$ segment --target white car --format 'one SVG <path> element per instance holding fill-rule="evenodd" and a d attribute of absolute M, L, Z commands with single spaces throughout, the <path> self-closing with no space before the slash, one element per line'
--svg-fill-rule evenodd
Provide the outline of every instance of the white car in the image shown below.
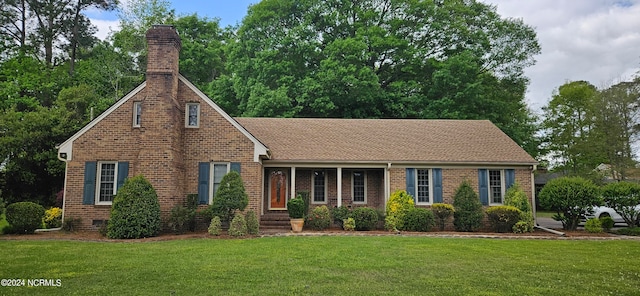
<path fill-rule="evenodd" d="M 593 214 L 589 215 L 586 215 L 586 219 L 595 218 L 611 217 L 615 223 L 617 223 L 626 224 L 626 223 L 620 214 L 613 209 L 609 207 L 604 206 L 601 206 L 597 207 L 593 207 Z M 640 205 L 636 205 L 636 211 L 640 211 Z"/>

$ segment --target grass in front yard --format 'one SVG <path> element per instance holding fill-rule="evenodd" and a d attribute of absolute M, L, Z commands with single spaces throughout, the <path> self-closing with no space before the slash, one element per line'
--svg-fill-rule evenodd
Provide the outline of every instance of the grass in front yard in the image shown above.
<path fill-rule="evenodd" d="M 624 295 L 636 294 L 640 285 L 640 266 L 635 259 L 640 257 L 640 242 L 633 240 L 597 241 L 579 240 L 528 240 L 376 236 L 326 236 L 322 237 L 278 237 L 230 240 L 214 239 L 196 239 L 152 242 L 116 242 L 44 241 L 27 240 L 2 242 L 0 278 L 41 279 L 60 279 L 62 287 L 0 287 L 0 294 L 165 295 L 335 295 L 599 295 L 607 294 Z"/>
<path fill-rule="evenodd" d="M 556 213 L 557 212 L 549 211 L 537 211 L 536 213 L 536 217 L 541 217 L 552 218 Z"/>

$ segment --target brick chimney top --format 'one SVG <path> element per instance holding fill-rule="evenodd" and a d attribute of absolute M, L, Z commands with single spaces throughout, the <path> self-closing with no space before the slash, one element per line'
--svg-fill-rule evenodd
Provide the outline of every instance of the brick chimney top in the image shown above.
<path fill-rule="evenodd" d="M 174 26 L 170 25 L 153 25 L 152 28 L 147 31 L 146 36 L 148 48 L 147 74 L 155 73 L 178 74 L 178 66 L 179 52 L 181 48 L 181 41 Z"/>

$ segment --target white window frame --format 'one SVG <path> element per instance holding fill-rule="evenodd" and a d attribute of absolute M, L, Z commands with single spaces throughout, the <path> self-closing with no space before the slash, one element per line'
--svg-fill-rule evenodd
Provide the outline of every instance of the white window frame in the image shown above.
<path fill-rule="evenodd" d="M 102 185 L 102 180 L 101 182 L 102 174 L 102 166 L 105 164 L 114 164 L 113 192 L 113 196 L 117 195 L 118 165 L 118 161 L 101 161 L 97 163 L 96 176 L 95 202 L 93 203 L 96 205 L 112 205 L 112 201 L 100 201 L 100 193 Z"/>
<path fill-rule="evenodd" d="M 416 193 L 415 201 L 416 205 L 432 205 L 433 203 L 434 198 L 433 189 L 433 169 L 431 168 L 416 168 L 414 180 L 415 187 Z M 419 199 L 419 192 L 420 188 L 418 180 L 419 170 L 424 170 L 428 171 L 428 180 L 429 184 L 428 187 L 428 191 L 429 201 L 427 202 L 420 202 Z"/>
<path fill-rule="evenodd" d="M 229 173 L 230 171 L 230 162 L 211 162 L 210 169 L 210 175 L 209 184 L 211 184 L 209 187 L 209 204 L 212 204 L 213 199 L 216 192 L 215 191 L 215 166 L 218 165 L 224 165 L 226 166 L 226 170 L 225 174 Z"/>
<path fill-rule="evenodd" d="M 328 175 L 327 171 L 321 170 L 313 170 L 311 176 L 312 174 L 311 181 L 311 203 L 314 204 L 325 204 L 327 203 L 328 179 Z M 321 201 L 315 201 L 315 183 L 316 173 L 317 173 L 321 171 L 324 175 L 324 191 L 323 200 Z"/>
<path fill-rule="evenodd" d="M 188 128 L 199 128 L 200 124 L 200 103 L 187 103 L 185 109 L 185 127 Z M 190 125 L 189 116 L 190 116 L 189 112 L 191 106 L 196 106 L 197 110 L 197 114 L 196 123 L 195 125 Z"/>
<path fill-rule="evenodd" d="M 488 169 L 487 172 L 487 188 L 488 192 L 487 192 L 489 204 L 491 206 L 499 205 L 503 205 L 504 203 L 505 195 L 506 191 L 505 184 L 506 180 L 505 179 L 505 170 L 501 169 Z M 500 173 L 501 198 L 501 202 L 499 203 L 494 202 L 493 199 L 491 183 L 491 172 L 493 171 L 499 171 Z"/>
<path fill-rule="evenodd" d="M 142 104 L 142 103 L 143 102 L 137 101 L 133 103 L 133 118 L 132 125 L 134 128 L 138 128 L 141 127 Z"/>
<path fill-rule="evenodd" d="M 365 170 L 353 170 L 351 174 L 351 195 L 353 204 L 367 204 L 368 199 L 367 198 L 367 171 Z M 362 173 L 363 177 L 364 189 L 363 187 L 364 200 L 362 201 L 356 201 L 355 198 L 355 174 L 357 173 Z"/>

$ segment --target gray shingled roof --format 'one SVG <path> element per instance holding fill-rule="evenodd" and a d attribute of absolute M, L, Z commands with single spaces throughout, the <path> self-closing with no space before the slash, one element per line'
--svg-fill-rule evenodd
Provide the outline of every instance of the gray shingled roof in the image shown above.
<path fill-rule="evenodd" d="M 271 160 L 281 161 L 356 162 L 404 162 L 427 163 L 490 163 L 513 164 L 533 164 L 537 163 L 534 159 L 498 128 L 488 120 L 425 120 L 403 119 L 327 119 L 305 118 L 234 118 L 254 136 L 267 146 L 271 153 Z"/>

